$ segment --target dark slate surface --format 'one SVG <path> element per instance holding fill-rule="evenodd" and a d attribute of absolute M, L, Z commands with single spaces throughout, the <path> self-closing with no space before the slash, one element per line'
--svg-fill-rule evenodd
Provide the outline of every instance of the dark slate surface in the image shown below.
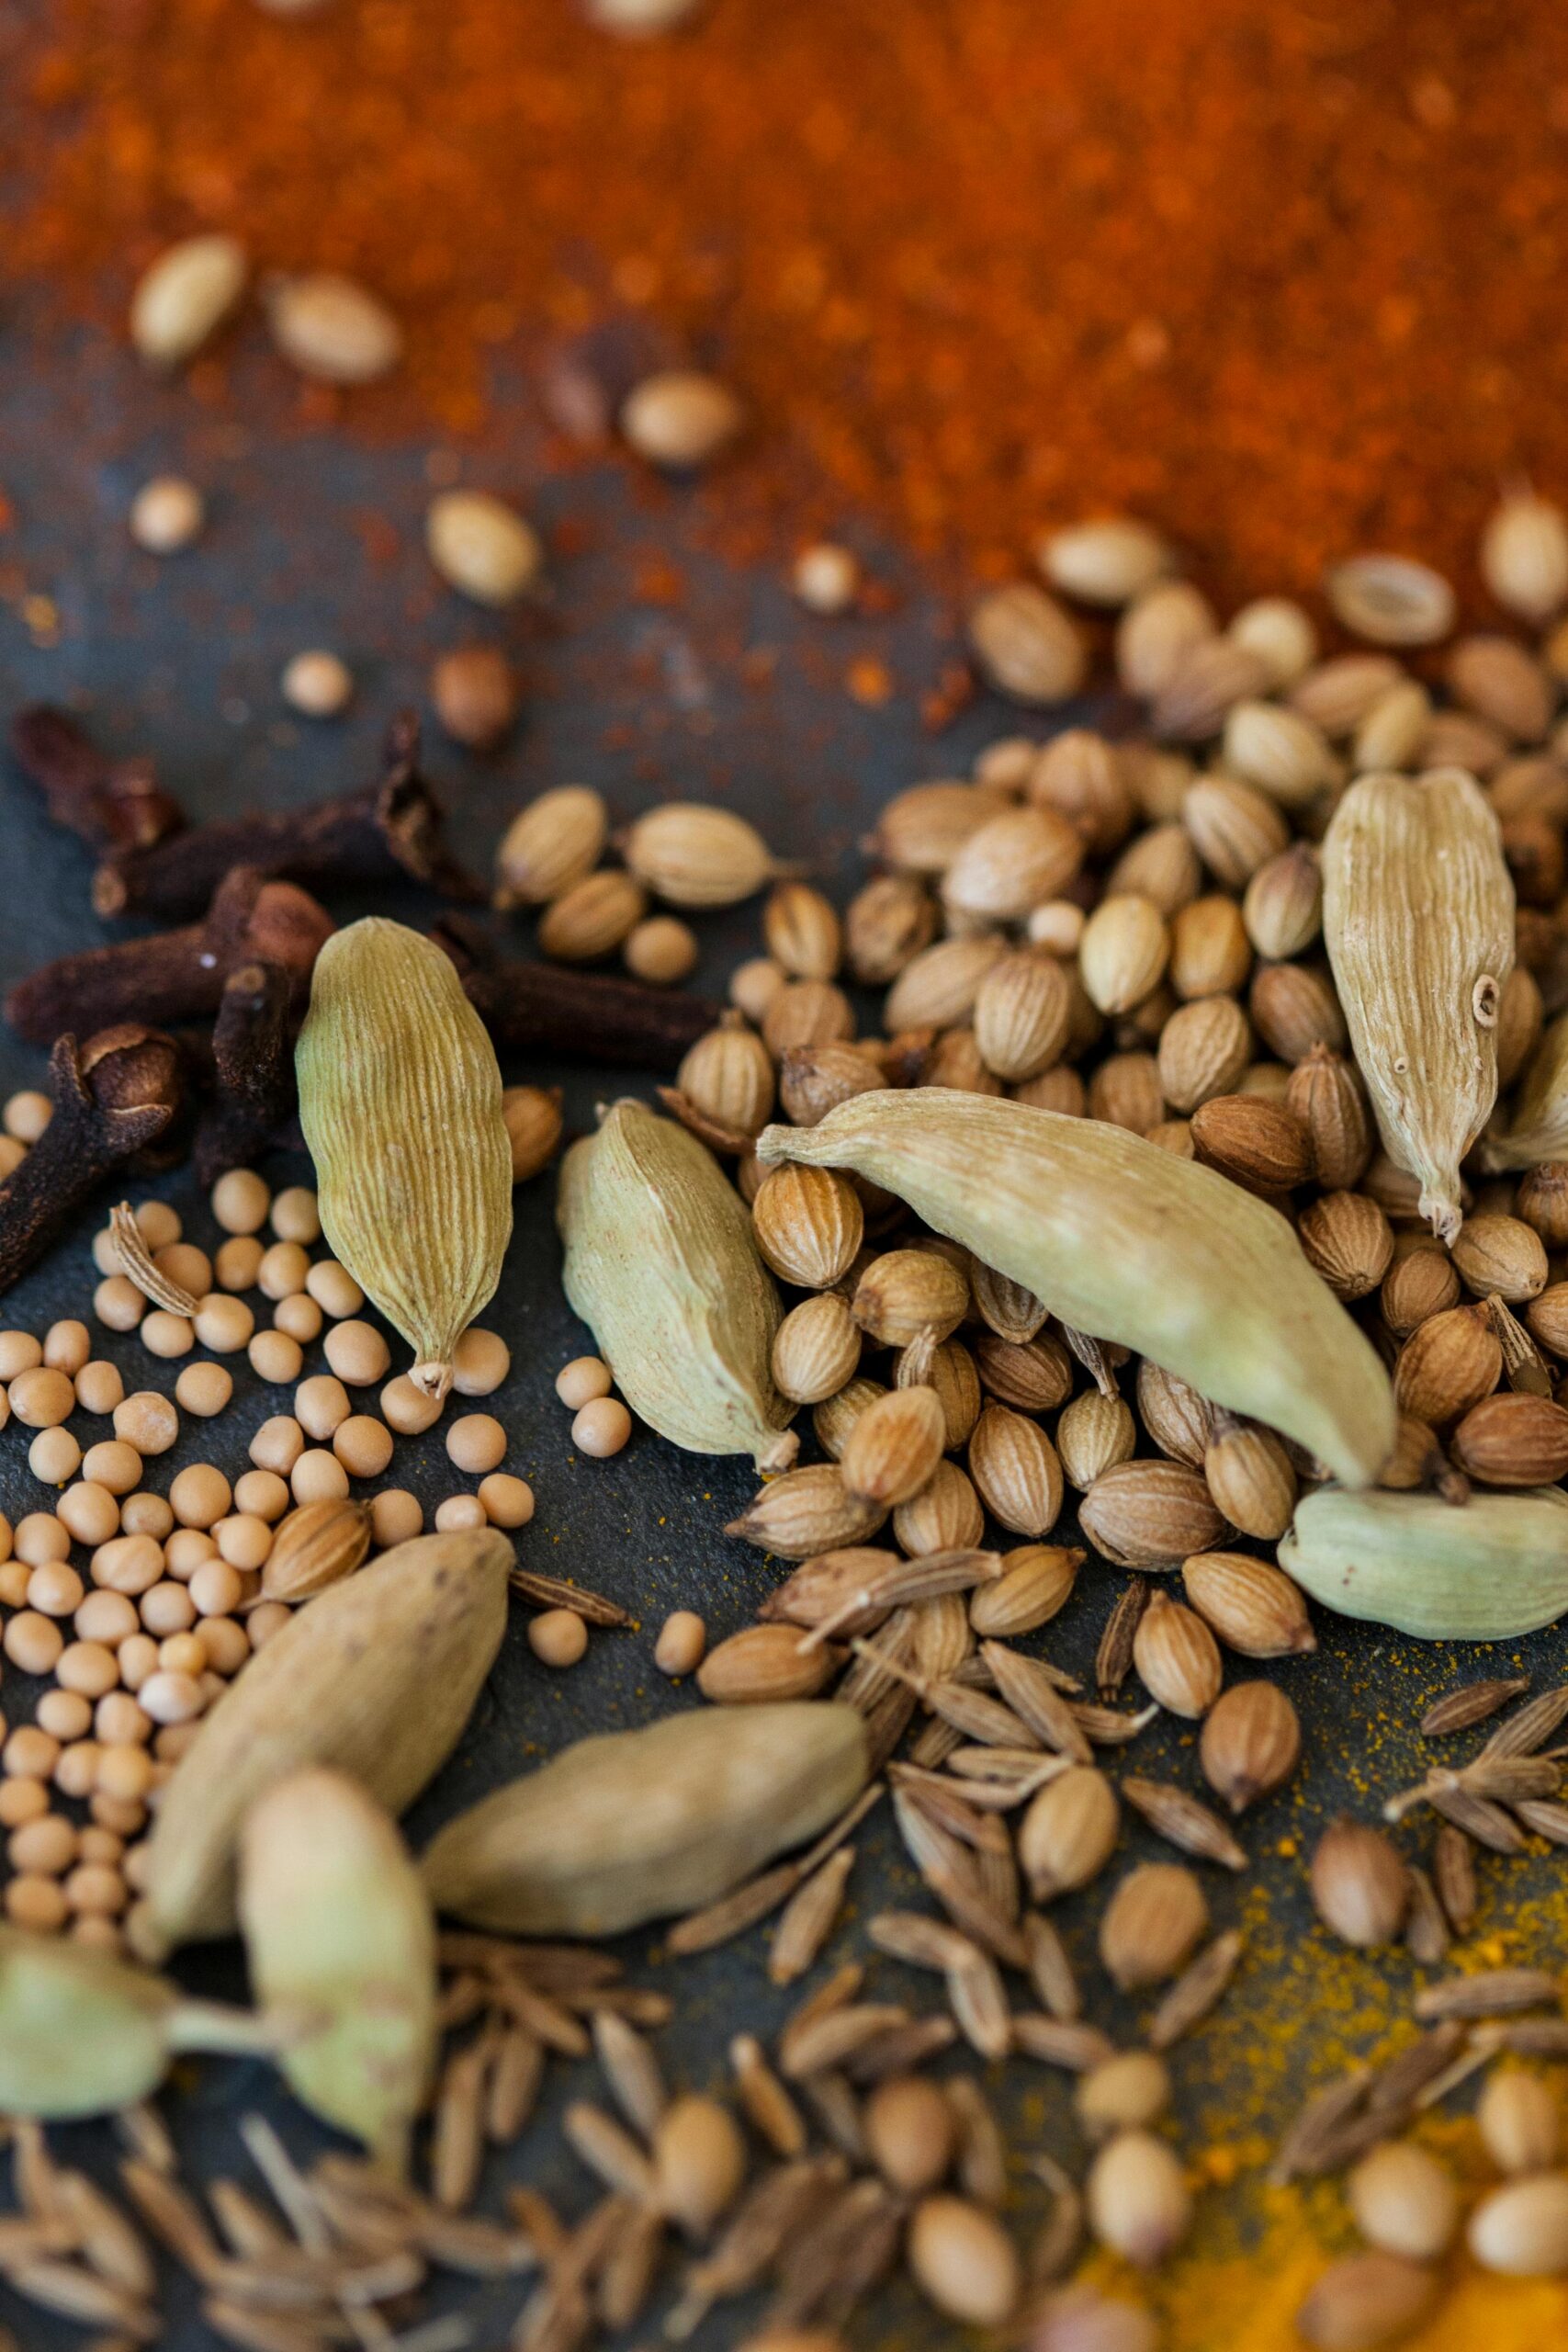
<path fill-rule="evenodd" d="M 983 703 L 936 741 L 920 731 L 915 701 L 952 652 L 951 608 L 886 548 L 861 543 L 897 605 L 886 617 L 827 624 L 801 616 L 783 586 L 787 532 L 766 560 L 739 567 L 708 545 L 716 496 L 656 491 L 615 464 L 552 473 L 524 385 L 486 448 L 364 447 L 349 429 L 296 430 L 271 362 L 246 356 L 235 409 L 214 414 L 96 340 L 33 345 L 25 312 L 0 327 L 0 481 L 15 516 L 0 541 L 0 706 L 44 696 L 71 704 L 111 751 L 149 751 L 195 815 L 302 804 L 367 775 L 388 716 L 422 692 L 433 651 L 477 637 L 511 646 L 528 678 L 526 719 L 502 753 L 475 759 L 434 739 L 429 763 L 448 792 L 460 846 L 483 864 L 514 808 L 548 782 L 592 780 L 625 817 L 663 795 L 724 795 L 845 895 L 858 868 L 853 842 L 882 800 L 906 782 L 962 769 L 1016 715 Z M 671 1606 L 699 1607 L 716 1636 L 744 1623 L 774 1572 L 721 1531 L 751 1490 L 742 1464 L 687 1458 L 643 1431 L 610 1464 L 575 1460 L 553 1375 L 587 1340 L 561 1299 L 548 1176 L 518 1193 L 516 1238 L 491 1321 L 512 1344 L 513 1372 L 493 1404 L 513 1434 L 508 1465 L 534 1481 L 538 1516 L 519 1540 L 524 1561 L 592 1583 L 636 1612 L 637 1633 L 595 1635 L 583 1666 L 558 1678 L 533 1660 L 520 1609 L 461 1750 L 410 1821 L 414 1841 L 476 1796 L 581 1735 L 689 1703 L 652 1669 L 651 1635 Z M 1299 1785 L 1242 1829 L 1266 1890 L 1205 1871 L 1216 1926 L 1245 1919 L 1254 1954 L 1223 2033 L 1177 2054 L 1186 2144 L 1258 2153 L 1318 2063 L 1308 2003 L 1330 2013 L 1337 2047 L 1368 2047 L 1380 1974 L 1402 2004 L 1413 1974 L 1402 1958 L 1376 1970 L 1320 1945 L 1303 1898 L 1303 1858 L 1321 1819 L 1411 1776 L 1410 1715 L 1450 1681 L 1525 1657 L 1541 1679 L 1560 1669 L 1558 1637 L 1446 1655 L 1330 1622 L 1317 1659 L 1284 1669 L 1307 1724 L 1306 1770 Z M 514 495 L 557 540 L 546 606 L 501 618 L 467 608 L 432 577 L 419 530 L 430 481 L 458 478 Z M 0 774 L 0 978 L 106 935 L 88 908 L 89 854 L 45 822 L 35 795 L 8 765 Z M 637 1974 L 679 1989 L 679 2017 L 659 2045 L 672 2080 L 719 2084 L 731 2033 L 771 2030 L 799 1996 L 768 1985 L 762 1934 L 672 1973 L 660 1968 L 654 1934 L 627 1940 Z M 192 2176 L 250 2175 L 234 2120 L 261 2107 L 305 2159 L 327 2136 L 254 2064 L 185 2069 L 165 2106 Z M 136 484 L 163 469 L 187 469 L 209 494 L 209 528 L 195 550 L 161 563 L 130 546 L 124 514 Z M 88 1312 L 91 1216 L 0 1308 L 0 1322 L 41 1330 L 54 1316 Z M 1081 2163 L 1062 2080 L 1022 2062 L 989 2084 L 1010 2112 L 1018 2143 Z M 350 717 L 315 726 L 285 710 L 276 683 L 288 654 L 317 642 L 341 650 L 359 680 Z M 249 1430 L 288 1396 L 262 1389 L 241 1360 L 230 1414 L 187 1432 L 152 1475 L 161 1488 L 184 1461 L 209 1454 L 236 1475 Z M 546 2114 L 489 2170 L 487 2204 L 508 2179 L 534 2181 L 576 2215 L 591 2194 Z M 858 1947 L 853 1919 L 913 1891 L 884 1812 L 866 1826 L 832 1962 Z M 1085 1669 L 1121 1575 L 1091 1562 L 1049 1639 L 1052 1656 Z M 1111 1877 L 1062 1910 L 1098 2018 L 1130 2040 L 1138 2007 L 1111 1998 L 1093 1963 L 1093 1930 Z M 400 1443 L 387 1482 L 413 1486 L 429 1507 L 459 1485 L 435 1434 Z M 471 2311 L 479 2346 L 502 2343 L 520 2290 L 442 2283 L 431 2305 Z M 854 2324 L 857 2344 L 945 2340 L 901 2287 Z M 701 985 L 720 992 L 728 966 L 755 944 L 754 909 L 705 923 Z M 1190 1729 L 1163 1721 L 1136 1747 L 1137 1768 L 1199 1787 Z M 41 1501 L 15 1426 L 0 1439 L 0 1505 L 14 1518 Z M 615 1078 L 539 1065 L 505 1073 L 562 1084 L 578 1129 Z M 179 1973 L 193 1988 L 243 1994 L 238 1950 L 187 1953 Z M 188 2283 L 168 2273 L 170 2352 L 210 2345 Z M 864 707 L 845 690 L 848 665 L 863 655 L 886 661 L 897 689 L 885 707 Z M 0 2292 L 0 2312 L 39 2352 L 83 2340 Z M 215 1240 L 205 1205 L 183 1170 L 148 1186 L 177 1205 L 194 1239 Z M 107 2131 L 81 2126 L 57 2135 L 63 2154 L 106 2173 L 114 2153 Z M 1485 1862 L 1488 1888 L 1543 1892 L 1555 1865 Z M 39 1082 L 43 1058 L 0 1034 L 0 1089 Z M 133 1385 L 174 1385 L 132 1339 L 105 1338 Z M 930 2007 L 934 1987 L 875 1960 L 873 1985 Z M 594 2090 L 590 2068 L 555 2065 L 549 2104 Z M 28 1719 L 33 1691 L 7 1668 L 1 1702 L 11 1724 Z M 434 910 L 413 892 L 374 903 L 416 922 Z M 724 2346 L 744 2331 L 727 2308 L 698 2341 Z M 1039 2213 L 1039 2192 L 1020 2178 L 1014 2213 L 1021 2231 Z M 1508 1945 L 1515 1957 L 1544 1957 L 1539 1930 Z M 1125 1837 L 1126 1859 L 1158 1850 L 1141 1830 Z M 267 1172 L 281 1183 L 309 1172 L 281 1161 Z"/>

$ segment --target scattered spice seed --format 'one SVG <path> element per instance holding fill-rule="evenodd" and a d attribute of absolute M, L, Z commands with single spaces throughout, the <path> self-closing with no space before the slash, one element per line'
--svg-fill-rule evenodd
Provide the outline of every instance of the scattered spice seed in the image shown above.
<path fill-rule="evenodd" d="M 1417 1725 L 1424 1736 L 1434 1737 L 1466 1729 L 1485 1719 L 1529 1687 L 1528 1676 L 1506 1679 L 1484 1679 L 1459 1687 L 1428 1708 Z"/>

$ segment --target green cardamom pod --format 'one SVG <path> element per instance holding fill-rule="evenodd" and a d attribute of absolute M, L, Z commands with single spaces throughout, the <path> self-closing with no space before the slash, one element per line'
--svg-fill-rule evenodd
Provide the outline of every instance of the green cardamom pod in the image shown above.
<path fill-rule="evenodd" d="M 759 1255 L 748 1210 L 705 1147 L 686 1130 L 630 1098 L 611 1106 L 595 1132 L 570 1147 L 561 1168 L 557 1216 L 565 1247 L 564 1286 L 572 1309 L 588 1324 L 624 1397 L 639 1418 L 682 1449 L 705 1454 L 750 1453 L 760 1471 L 787 1469 L 799 1441 L 785 1426 L 791 1410 L 773 1384 L 771 1349 L 784 1312 L 776 1284 Z"/>
<path fill-rule="evenodd" d="M 448 957 L 431 941 L 395 922 L 370 917 L 334 933 L 317 961 L 296 1056 L 301 1125 L 316 1170 L 321 1227 L 334 1251 L 368 1296 L 415 1351 L 410 1378 L 427 1396 L 440 1398 L 451 1385 L 453 1354 L 461 1334 L 495 1292 L 512 1226 L 512 1163 L 495 1053 Z"/>
<path fill-rule="evenodd" d="M 1496 1031 L 1501 990 L 1514 963 L 1515 896 L 1495 814 L 1473 778 L 1456 767 L 1416 776 L 1379 773 L 1359 777 L 1339 801 L 1323 842 L 1324 931 L 1339 998 L 1386 1151 L 1421 1184 L 1420 1209 L 1443 1241 L 1450 1241 L 1462 1218 L 1460 1164 L 1493 1114 L 1497 1090 Z"/>
<path fill-rule="evenodd" d="M 400 2175 L 406 2171 L 410 2132 L 428 2086 L 438 2042 L 435 1929 L 423 1883 L 393 1822 L 356 1782 L 335 1771 L 317 1768 L 273 1783 L 247 1814 L 241 1835 L 239 1910 L 253 1984 L 266 2007 L 298 2014 L 307 2021 L 278 2061 L 293 2091 L 313 2112 L 360 2140 L 372 2155 Z"/>
<path fill-rule="evenodd" d="M 964 1243 L 987 1267 L 1021 1285 L 1075 1331 L 1127 1346 L 1212 1400 L 1269 1424 L 1308 1448 L 1348 1486 L 1370 1483 L 1393 1450 L 1396 1419 L 1390 1381 L 1372 1348 L 1305 1259 L 1292 1228 L 1274 1208 L 1203 1165 L 1181 1159 L 1121 1127 L 960 1091 L 923 1088 L 863 1094 L 841 1104 L 811 1129 L 770 1125 L 757 1143 L 760 1159 L 850 1169 L 907 1202 L 936 1231 Z"/>
<path fill-rule="evenodd" d="M 424 1879 L 435 1907 L 472 1925 L 506 1933 L 599 1937 L 717 1901 L 773 1857 L 810 1838 L 853 1800 L 868 1776 L 865 1721 L 848 1705 L 796 1702 L 706 1709 L 672 1715 L 637 1731 L 593 1737 L 570 1746 L 540 1770 L 500 1789 L 445 1826 L 423 1857 Z"/>
<path fill-rule="evenodd" d="M 1540 1040 L 1527 1068 L 1514 1105 L 1511 1127 L 1484 1140 L 1481 1154 L 1489 1171 L 1527 1169 L 1568 1155 L 1568 1016 L 1566 1012 L 1552 1022 Z"/>
<path fill-rule="evenodd" d="M 235 1856 L 242 1821 L 270 1784 L 310 1765 L 330 1765 L 354 1776 L 396 1817 L 418 1794 L 457 1745 L 504 1634 L 513 1546 L 498 1530 L 485 1529 L 415 1537 L 308 1600 L 250 1661 L 207 1716 L 161 1792 L 152 1835 L 136 1941 L 144 1957 L 157 1959 L 181 1942 L 225 1935 L 235 1926 Z"/>
<path fill-rule="evenodd" d="M 273 2052 L 285 2036 L 265 2018 L 184 1997 L 164 1979 L 93 1947 L 0 1924 L 0 2111 L 49 2119 L 67 2119 L 116 2111 L 153 2093 L 178 2053 L 204 2050 L 251 2053 Z"/>
<path fill-rule="evenodd" d="M 1559 1487 L 1506 1493 L 1478 1492 L 1459 1507 L 1427 1493 L 1378 1490 L 1357 1494 L 1325 1488 L 1302 1499 L 1278 1553 L 1280 1566 L 1314 1599 L 1342 1614 L 1363 1619 L 1425 1639 L 1490 1640 L 1514 1638 L 1553 1622 L 1568 1608 L 1568 1496 Z"/>

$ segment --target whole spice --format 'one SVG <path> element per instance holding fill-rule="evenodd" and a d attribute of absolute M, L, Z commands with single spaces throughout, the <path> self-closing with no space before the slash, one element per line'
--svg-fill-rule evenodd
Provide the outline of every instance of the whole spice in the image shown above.
<path fill-rule="evenodd" d="M 1222 1693 L 1205 1718 L 1199 1746 L 1200 1760 L 1205 1778 L 1236 1815 L 1286 1783 L 1295 1770 L 1301 1752 L 1300 1723 L 1292 1702 L 1276 1684 L 1260 1679 L 1233 1684 Z"/>
<path fill-rule="evenodd" d="M 906 1201 L 932 1227 L 1032 1291 L 1073 1328 L 1147 1353 L 1218 1403 L 1253 1413 L 1310 1447 L 1352 1486 L 1374 1476 L 1393 1443 L 1393 1402 L 1372 1352 L 1303 1258 L 1282 1220 L 1214 1174 L 1114 1128 L 975 1095 L 922 1088 L 857 1097 L 809 1129 L 765 1127 L 756 1148 L 762 1161 L 851 1168 Z"/>
<path fill-rule="evenodd" d="M 694 803 L 670 802 L 648 813 L 630 827 L 621 846 L 629 871 L 659 897 L 677 907 L 700 909 L 729 905 L 753 895 L 778 869 L 764 842 L 750 823 L 730 809 Z"/>
<path fill-rule="evenodd" d="M 360 2140 L 374 2159 L 399 2173 L 406 2169 L 410 2130 L 424 2097 L 437 2042 L 435 1933 L 427 1896 L 394 1825 L 355 1781 L 318 1768 L 273 1782 L 246 1815 L 241 1832 L 238 1908 L 252 1978 L 265 2004 L 294 2007 L 310 2022 L 286 2048 L 279 2062 L 291 2087 L 311 2110 Z"/>
<path fill-rule="evenodd" d="M 1113 1892 L 1100 1920 L 1099 1945 L 1101 1960 L 1119 1990 L 1140 1990 L 1175 1975 L 1190 1957 L 1208 1928 L 1208 1906 L 1195 1874 L 1180 1864 L 1152 1862 L 1136 1867 L 1123 1877 Z"/>
<path fill-rule="evenodd" d="M 240 867 L 220 876 L 205 919 L 184 929 L 70 955 L 43 967 L 15 985 L 6 999 L 6 1017 L 17 1033 L 38 1044 L 50 1044 L 67 1028 L 80 1033 L 130 1020 L 177 1023 L 217 1012 L 231 972 L 258 961 L 274 964 L 288 972 L 293 991 L 302 995 L 321 947 L 333 929 L 331 919 L 313 899 L 289 882 L 266 881 L 256 867 Z"/>
<path fill-rule="evenodd" d="M 283 2032 L 264 2019 L 184 1996 L 162 1979 L 84 1943 L 33 1934 L 8 1924 L 0 1926 L 0 2095 L 12 2116 L 65 2118 L 112 2113 L 150 2096 L 160 2085 L 179 2052 L 204 2050 L 265 2052 L 276 2047 Z"/>
<path fill-rule="evenodd" d="M 130 339 L 139 355 L 151 368 L 172 370 L 184 365 L 207 344 L 236 306 L 243 291 L 250 267 L 245 250 L 236 238 L 220 232 L 188 236 L 165 248 L 141 275 L 133 291 L 129 318 Z"/>
<path fill-rule="evenodd" d="M 570 1303 L 589 1325 L 626 1402 L 651 1426 L 688 1451 L 709 1453 L 750 1453 L 760 1469 L 786 1469 L 798 1447 L 772 1376 L 770 1357 L 784 1313 L 774 1284 L 758 1255 L 751 1218 L 702 1143 L 637 1102 L 626 1099 L 605 1114 L 595 1134 L 574 1144 L 562 1164 L 557 1216 L 567 1253 L 563 1278 Z"/>
<path fill-rule="evenodd" d="M 1280 1565 L 1313 1599 L 1346 1615 L 1366 1618 L 1426 1639 L 1502 1639 L 1552 1623 L 1568 1608 L 1568 1496 L 1553 1487 L 1514 1494 L 1477 1494 L 1458 1509 L 1436 1495 L 1376 1491 L 1357 1496 L 1324 1488 L 1303 1498 L 1279 1551 Z"/>
<path fill-rule="evenodd" d="M 102 915 L 141 914 L 178 922 L 199 914 L 233 867 L 254 867 L 265 876 L 323 886 L 340 883 L 365 886 L 412 879 L 451 898 L 483 902 L 486 892 L 452 857 L 444 842 L 444 815 L 419 764 L 419 722 L 412 712 L 402 712 L 389 727 L 377 779 L 361 790 L 299 809 L 262 809 L 187 828 L 150 844 L 116 851 L 96 871 L 93 887 L 94 909 Z"/>
<path fill-rule="evenodd" d="M 498 906 L 543 905 L 589 875 L 601 856 L 608 832 L 608 814 L 601 794 L 588 786 L 561 786 L 539 795 L 514 818 L 496 853 Z"/>
<path fill-rule="evenodd" d="M 1495 1031 L 1501 991 L 1512 967 L 1514 899 L 1495 815 L 1472 777 L 1442 769 L 1415 780 L 1392 775 L 1361 777 L 1339 803 L 1323 845 L 1325 933 L 1359 1068 L 1368 1086 L 1385 1149 L 1421 1183 L 1420 1208 L 1442 1240 L 1451 1240 L 1461 1220 L 1459 1164 L 1492 1114 L 1497 1090 Z"/>
<path fill-rule="evenodd" d="M 501 1081 L 493 1050 L 447 959 L 432 943 L 385 919 L 368 918 L 334 935 L 318 964 L 297 1054 L 301 1123 L 316 1168 L 321 1226 L 336 1255 L 416 1352 L 409 1376 L 422 1394 L 438 1400 L 451 1385 L 453 1355 L 463 1333 L 494 1292 L 512 1225 L 511 1150 L 501 1106 Z"/>
<path fill-rule="evenodd" d="M 933 2194 L 921 2199 L 910 2219 L 908 2254 L 910 2269 L 921 2290 L 944 2316 L 967 2326 L 998 2326 L 1010 2319 L 1021 2287 L 1018 2257 L 1000 2222 L 978 2204 L 949 2194 Z"/>
<path fill-rule="evenodd" d="M 694 1042 L 716 1024 L 721 1008 L 706 1000 L 600 973 L 562 970 L 551 964 L 502 956 L 486 932 L 472 919 L 449 916 L 430 934 L 456 965 L 467 994 L 497 1043 L 515 1048 L 570 1054 L 586 1060 L 672 1071 Z"/>
<path fill-rule="evenodd" d="M 513 1547 L 500 1532 L 489 1529 L 416 1537 L 328 1589 L 294 1613 L 250 1663 L 221 1705 L 204 1718 L 163 1792 L 149 1848 L 141 1942 L 154 1954 L 187 1939 L 222 1935 L 232 1928 L 235 1845 L 250 1804 L 276 1781 L 315 1763 L 349 1772 L 395 1817 L 430 1780 L 458 1739 L 502 1642 Z"/>
<path fill-rule="evenodd" d="M 54 1111 L 42 1134 L 0 1183 L 0 1292 L 9 1287 L 39 1259 L 103 1181 L 164 1136 L 179 1110 L 183 1090 L 179 1051 L 173 1039 L 153 1029 L 125 1023 L 91 1035 L 80 1049 L 72 1035 L 60 1037 L 51 1056 L 49 1087 Z"/>
<path fill-rule="evenodd" d="M 1190 1602 L 1229 1648 L 1247 1657 L 1262 1658 L 1300 1655 L 1314 1650 L 1317 1645 L 1300 1592 L 1292 1581 L 1267 1562 L 1239 1552 L 1209 1552 L 1191 1555 L 1182 1562 L 1182 1579 Z"/>
<path fill-rule="evenodd" d="M 12 718 L 9 731 L 10 748 L 18 763 L 43 792 L 51 821 L 69 828 L 95 848 L 144 847 L 180 829 L 186 819 L 177 802 L 159 786 L 151 761 L 141 756 L 116 760 L 100 753 L 71 714 L 47 704 L 23 706 Z"/>
<path fill-rule="evenodd" d="M 509 1933 L 600 1936 L 715 1902 L 776 1854 L 812 1837 L 854 1799 L 866 1776 L 865 1727 L 850 1707 L 799 1702 L 681 1713 L 639 1730 L 580 1741 L 531 1776 L 499 1790 L 442 1829 L 423 1857 L 424 1879 L 436 1906 L 478 1926 Z"/>
<path fill-rule="evenodd" d="M 1394 1848 L 1382 1832 L 1343 1815 L 1324 1832 L 1314 1851 L 1311 1867 L 1312 1900 L 1326 1926 L 1345 1941 L 1364 1949 L 1393 1941 L 1403 1925 L 1409 1896 L 1407 1873 Z"/>
<path fill-rule="evenodd" d="M 1374 2246 L 1415 2261 L 1432 2260 L 1443 2255 L 1454 2235 L 1459 2222 L 1459 2198 L 1451 2175 L 1430 2152 L 1409 2142 L 1384 2141 L 1358 2162 L 1346 2185 L 1351 2212 L 1363 2236 Z"/>
<path fill-rule="evenodd" d="M 1486 2270 L 1516 2277 L 1556 2276 L 1568 2269 L 1568 2174 L 1545 2172 L 1495 2188 L 1472 2211 L 1465 2235 L 1471 2255 Z"/>
<path fill-rule="evenodd" d="M 1102 2245 L 1140 2267 L 1151 2267 L 1164 2261 L 1184 2239 L 1191 2223 L 1191 2198 L 1178 2158 L 1167 2143 L 1144 2131 L 1123 2131 L 1114 2135 L 1096 2155 L 1086 2183 L 1087 2213 L 1091 2231 Z"/>
<path fill-rule="evenodd" d="M 1440 2290 L 1438 2275 L 1428 2267 L 1388 2252 L 1374 2250 L 1340 2256 L 1320 2275 L 1296 2313 L 1296 2330 L 1314 2352 L 1379 2352 L 1379 2346 L 1395 2344 L 1419 2326 L 1437 2301 Z"/>

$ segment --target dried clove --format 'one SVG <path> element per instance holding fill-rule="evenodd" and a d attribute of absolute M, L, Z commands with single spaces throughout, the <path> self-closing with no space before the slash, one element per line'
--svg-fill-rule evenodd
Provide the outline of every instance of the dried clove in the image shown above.
<path fill-rule="evenodd" d="M 183 828 L 186 817 L 177 801 L 158 784 L 151 761 L 144 757 L 114 760 L 100 752 L 73 718 L 51 705 L 26 705 L 13 718 L 10 733 L 12 752 L 26 775 L 42 790 L 51 820 L 72 831 L 95 848 L 116 852 L 146 848 Z"/>
<path fill-rule="evenodd" d="M 180 929 L 59 958 L 16 984 L 6 1000 L 6 1017 L 17 1033 L 33 1043 L 47 1044 L 69 1030 L 80 1035 L 127 1019 L 172 1023 L 217 1012 L 229 973 L 242 963 L 268 960 L 287 970 L 293 987 L 303 989 L 321 944 L 333 929 L 332 920 L 315 899 L 291 883 L 266 879 L 255 867 L 237 867 L 220 878 L 205 919 Z"/>
<path fill-rule="evenodd" d="M 173 1038 L 139 1023 L 125 1023 L 103 1029 L 79 1048 L 73 1035 L 60 1036 L 51 1056 L 49 1086 L 55 1112 L 46 1130 L 0 1188 L 0 1292 L 7 1288 L 48 1249 L 97 1184 L 164 1133 L 180 1107 L 184 1085 L 178 1047 Z"/>
<path fill-rule="evenodd" d="M 499 1046 L 566 1053 L 591 1061 L 673 1070 L 695 1040 L 716 1023 L 723 1008 L 711 1001 L 622 979 L 504 956 L 479 924 L 468 918 L 447 917 L 434 927 L 432 935 L 457 966 L 467 995 Z"/>
<path fill-rule="evenodd" d="M 211 1094 L 200 1112 L 195 1145 L 196 1173 L 204 1188 L 231 1168 L 249 1166 L 266 1149 L 303 1148 L 298 1119 L 290 1013 L 290 975 L 276 963 L 250 962 L 229 973 L 212 1034 Z"/>
<path fill-rule="evenodd" d="M 444 896 L 480 903 L 489 894 L 449 853 L 444 839 L 445 815 L 419 765 L 419 722 L 415 714 L 404 711 L 391 723 L 377 780 L 362 789 L 302 809 L 262 810 L 204 824 L 145 848 L 116 853 L 100 866 L 94 881 L 94 906 L 101 915 L 144 914 L 172 921 L 191 917 L 205 905 L 230 868 L 242 865 L 317 886 L 413 879 Z"/>

